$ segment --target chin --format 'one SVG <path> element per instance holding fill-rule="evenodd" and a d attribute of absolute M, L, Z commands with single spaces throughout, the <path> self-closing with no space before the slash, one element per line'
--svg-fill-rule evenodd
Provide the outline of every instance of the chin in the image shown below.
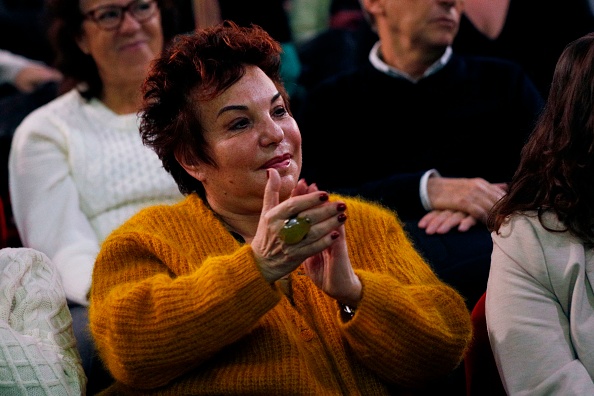
<path fill-rule="evenodd" d="M 282 200 L 289 198 L 294 187 L 297 185 L 298 179 L 292 175 L 289 175 L 282 178 L 281 186 L 279 194 L 279 199 Z"/>

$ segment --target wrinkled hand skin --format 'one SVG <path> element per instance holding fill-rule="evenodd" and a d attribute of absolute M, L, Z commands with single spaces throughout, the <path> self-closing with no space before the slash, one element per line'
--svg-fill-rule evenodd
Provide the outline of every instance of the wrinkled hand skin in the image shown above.
<path fill-rule="evenodd" d="M 262 211 L 256 234 L 253 239 L 251 245 L 259 267 L 266 280 L 271 283 L 289 274 L 303 263 L 307 274 L 311 278 L 315 285 L 331 297 L 345 304 L 355 307 L 360 300 L 362 287 L 359 279 L 353 271 L 347 249 L 344 224 L 337 219 L 342 212 L 338 210 L 338 204 L 345 202 L 322 200 L 328 193 L 318 190 L 316 183 L 309 185 L 302 178 L 294 188 L 289 199 L 279 203 L 280 176 L 275 169 L 269 169 L 269 176 L 265 191 Z M 310 228 L 305 238 L 297 243 L 288 245 L 279 235 L 287 220 L 295 216 L 306 217 L 311 220 Z"/>
<path fill-rule="evenodd" d="M 479 222 L 486 223 L 489 211 L 496 202 L 506 194 L 508 186 L 504 183 L 491 183 L 481 178 L 456 178 L 432 177 L 428 179 L 427 190 L 433 210 L 427 213 L 418 223 L 419 228 L 425 229 L 427 234 L 444 234 L 453 229 L 463 232 L 467 231 Z"/>

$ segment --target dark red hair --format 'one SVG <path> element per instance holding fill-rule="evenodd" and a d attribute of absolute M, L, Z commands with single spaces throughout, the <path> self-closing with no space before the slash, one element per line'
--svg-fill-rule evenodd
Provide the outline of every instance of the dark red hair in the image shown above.
<path fill-rule="evenodd" d="M 235 83 L 244 75 L 246 65 L 253 65 L 258 67 L 273 81 L 288 107 L 288 97 L 281 80 L 280 71 L 281 45 L 259 26 L 241 27 L 230 21 L 225 21 L 219 25 L 176 37 L 173 42 L 154 63 L 143 87 L 144 97 L 144 105 L 142 110 L 140 131 L 143 142 L 154 150 L 162 161 L 164 167 L 175 179 L 182 193 L 198 192 L 200 196 L 204 197 L 203 185 L 187 173 L 176 160 L 176 154 L 189 164 L 201 162 L 216 166 L 208 151 L 198 113 L 199 101 L 209 100 L 219 95 Z"/>

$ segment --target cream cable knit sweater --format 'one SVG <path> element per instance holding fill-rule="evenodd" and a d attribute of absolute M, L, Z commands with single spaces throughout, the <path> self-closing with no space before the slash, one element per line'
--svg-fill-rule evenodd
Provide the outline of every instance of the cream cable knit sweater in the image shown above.
<path fill-rule="evenodd" d="M 85 394 L 86 379 L 82 366 L 72 329 L 72 320 L 66 301 L 60 278 L 55 268 L 47 256 L 32 249 L 20 248 L 5 248 L 0 251 L 0 395 L 77 396 Z"/>
<path fill-rule="evenodd" d="M 137 114 L 117 115 L 97 100 L 85 101 L 75 89 L 29 114 L 17 129 L 13 139 L 9 160 L 9 178 L 12 207 L 17 227 L 24 246 L 36 249 L 48 255 L 58 268 L 68 299 L 83 305 L 88 304 L 86 296 L 90 286 L 93 265 L 101 243 L 108 234 L 141 208 L 156 203 L 170 203 L 180 200 L 182 196 L 172 178 L 162 167 L 161 162 L 153 151 L 142 145 L 138 130 Z"/>

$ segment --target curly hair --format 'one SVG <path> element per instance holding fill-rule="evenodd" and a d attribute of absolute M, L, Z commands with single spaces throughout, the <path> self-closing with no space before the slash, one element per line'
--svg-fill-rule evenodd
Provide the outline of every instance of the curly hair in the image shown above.
<path fill-rule="evenodd" d="M 589 245 L 594 244 L 594 61 L 594 33 L 590 33 L 568 44 L 559 58 L 553 77 L 547 102 L 536 125 L 522 151 L 521 160 L 509 186 L 508 192 L 491 210 L 488 221 L 489 228 L 496 232 L 511 214 L 535 209 L 543 227 L 552 232 L 568 231 Z M 552 230 L 543 223 L 543 213 L 553 211 L 567 229 L 561 230 Z"/>
<path fill-rule="evenodd" d="M 176 155 L 189 164 L 196 164 L 200 162 L 216 166 L 203 135 L 203 130 L 198 110 L 201 101 L 206 101 L 218 96 L 244 76 L 247 64 L 257 66 L 272 80 L 288 107 L 289 99 L 281 80 L 280 71 L 281 45 L 259 26 L 240 27 L 232 21 L 224 21 L 219 25 L 176 37 L 172 43 L 154 63 L 143 86 L 144 104 L 141 112 L 140 133 L 144 144 L 152 148 L 160 158 L 164 167 L 174 178 L 180 190 L 184 194 L 195 192 L 204 200 L 205 196 L 203 185 L 187 173 L 177 160 Z"/>
<path fill-rule="evenodd" d="M 84 53 L 77 44 L 76 39 L 82 35 L 82 25 L 84 17 L 80 9 L 80 0 L 46 0 L 48 38 L 54 54 L 53 65 L 64 74 L 66 82 L 66 89 L 84 83 L 87 87 L 80 93 L 87 99 L 100 96 L 103 86 L 96 64 L 92 56 Z M 161 22 L 165 43 L 169 42 L 175 35 L 180 33 L 178 11 L 172 0 L 157 0 L 161 15 Z"/>

